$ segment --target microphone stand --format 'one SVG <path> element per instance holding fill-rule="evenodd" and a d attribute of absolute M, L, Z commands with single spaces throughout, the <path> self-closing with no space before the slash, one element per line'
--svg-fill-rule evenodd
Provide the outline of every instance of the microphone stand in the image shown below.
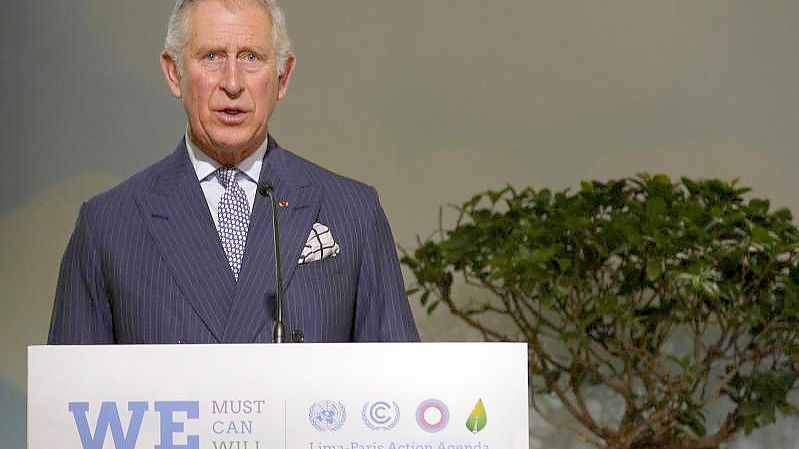
<path fill-rule="evenodd" d="M 273 332 L 273 343 L 284 343 L 285 327 L 283 305 L 283 285 L 280 252 L 280 242 L 279 235 L 277 198 L 275 198 L 273 185 L 266 183 L 258 183 L 258 192 L 263 196 L 269 196 L 272 208 L 273 234 L 274 238 L 276 289 Z"/>

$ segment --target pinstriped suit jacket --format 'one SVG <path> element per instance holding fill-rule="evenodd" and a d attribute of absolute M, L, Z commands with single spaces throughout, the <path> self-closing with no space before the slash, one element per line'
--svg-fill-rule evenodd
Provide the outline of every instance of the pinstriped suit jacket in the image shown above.
<path fill-rule="evenodd" d="M 257 196 L 253 208 L 247 242 L 238 283 L 234 280 L 183 140 L 171 155 L 83 205 L 62 262 L 48 341 L 53 344 L 270 342 L 275 288 L 273 239 L 269 198 Z M 374 189 L 326 170 L 283 149 L 271 137 L 259 180 L 272 182 L 278 198 L 288 200 L 288 207 L 279 209 L 280 241 L 285 294 L 286 330 L 301 330 L 307 342 L 375 341 L 417 341 L 418 336 L 405 292 L 390 229 Z M 342 251 L 338 256 L 298 266 L 297 262 L 314 222 L 329 226 Z"/>

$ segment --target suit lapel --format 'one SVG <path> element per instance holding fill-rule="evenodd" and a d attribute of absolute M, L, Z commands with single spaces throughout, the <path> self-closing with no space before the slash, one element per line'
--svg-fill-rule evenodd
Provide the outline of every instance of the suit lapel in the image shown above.
<path fill-rule="evenodd" d="M 226 320 L 230 313 L 231 299 L 235 290 L 235 282 L 220 243 L 202 191 L 188 157 L 185 144 L 182 140 L 174 153 L 164 161 L 164 170 L 156 176 L 150 189 L 146 192 L 137 195 L 137 201 L 148 229 L 155 241 L 179 288 L 209 330 L 218 341 L 223 341 Z"/>
<path fill-rule="evenodd" d="M 263 330 L 263 326 L 272 322 L 275 290 L 275 262 L 273 242 L 272 216 L 270 198 L 257 194 L 254 204 L 243 262 L 232 310 L 223 337 L 223 342 L 253 342 Z M 286 152 L 270 139 L 269 147 L 260 177 L 260 182 L 272 182 L 277 199 L 289 203 L 286 207 L 278 207 L 278 221 L 280 229 L 280 246 L 284 287 L 288 287 L 311 229 L 318 216 L 322 193 L 297 166 L 293 168 Z"/>

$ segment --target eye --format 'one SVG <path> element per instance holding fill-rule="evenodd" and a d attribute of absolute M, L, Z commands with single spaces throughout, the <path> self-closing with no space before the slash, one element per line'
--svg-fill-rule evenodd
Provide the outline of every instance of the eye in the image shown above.
<path fill-rule="evenodd" d="M 258 60 L 258 57 L 253 53 L 247 53 L 244 58 L 247 62 L 254 62 Z"/>
<path fill-rule="evenodd" d="M 210 53 L 206 55 L 204 59 L 207 61 L 212 62 L 217 60 L 218 58 L 218 56 L 214 53 Z"/>

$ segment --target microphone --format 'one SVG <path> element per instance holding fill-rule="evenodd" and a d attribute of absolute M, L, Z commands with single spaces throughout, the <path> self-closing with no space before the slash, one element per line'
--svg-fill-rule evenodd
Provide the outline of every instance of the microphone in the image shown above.
<path fill-rule="evenodd" d="M 269 183 L 259 183 L 257 189 L 258 193 L 263 196 L 268 196 L 271 200 L 275 257 L 276 289 L 273 334 L 273 343 L 284 343 L 285 325 L 284 321 L 283 292 L 283 285 L 281 265 L 279 232 L 278 219 L 277 212 L 278 214 L 277 200 L 274 194 L 274 187 Z"/>

